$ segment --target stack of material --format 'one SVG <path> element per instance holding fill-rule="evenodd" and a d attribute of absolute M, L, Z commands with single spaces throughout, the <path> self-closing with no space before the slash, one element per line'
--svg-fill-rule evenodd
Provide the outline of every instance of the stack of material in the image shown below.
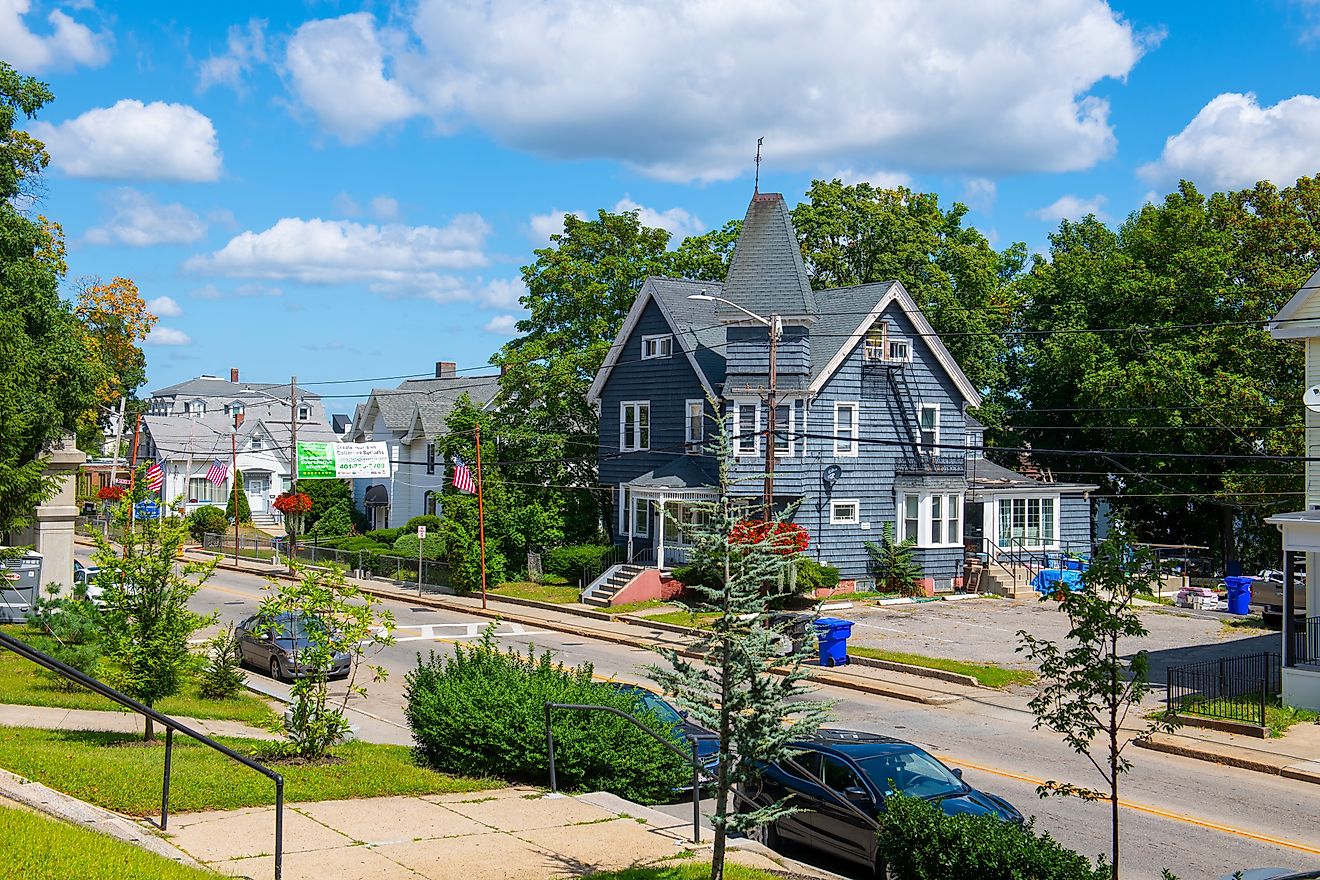
<path fill-rule="evenodd" d="M 1219 597 L 1210 587 L 1185 587 L 1178 592 L 1175 599 L 1176 605 L 1197 610 L 1217 610 L 1221 607 Z"/>

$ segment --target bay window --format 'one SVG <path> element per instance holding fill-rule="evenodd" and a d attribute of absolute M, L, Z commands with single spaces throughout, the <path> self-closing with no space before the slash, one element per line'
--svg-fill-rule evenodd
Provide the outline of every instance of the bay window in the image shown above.
<path fill-rule="evenodd" d="M 955 547 L 961 545 L 962 537 L 961 529 L 963 496 L 959 493 L 920 492 L 901 495 L 899 509 L 902 527 L 898 537 L 899 541 L 912 540 L 921 548 Z"/>

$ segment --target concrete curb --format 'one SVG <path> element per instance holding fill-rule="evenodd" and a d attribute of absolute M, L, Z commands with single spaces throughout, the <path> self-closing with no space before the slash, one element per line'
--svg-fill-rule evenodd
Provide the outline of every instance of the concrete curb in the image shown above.
<path fill-rule="evenodd" d="M 946 681 L 950 683 L 979 688 L 982 687 L 975 677 L 963 674 L 937 669 L 912 665 L 899 662 L 860 656 L 848 655 L 850 664 L 894 671 Z"/>
<path fill-rule="evenodd" d="M 1156 733 L 1136 740 L 1136 745 L 1150 750 L 1282 777 L 1314 784 L 1320 784 L 1320 762 L 1302 760 L 1291 756 L 1256 753 L 1228 744 L 1211 743 L 1173 734 Z"/>
<path fill-rule="evenodd" d="M 7 771 L 0 769 L 0 795 L 33 810 L 136 846 L 176 862 L 201 868 L 199 863 L 164 839 L 149 831 L 136 821 L 77 799 L 39 783 L 25 779 Z"/>

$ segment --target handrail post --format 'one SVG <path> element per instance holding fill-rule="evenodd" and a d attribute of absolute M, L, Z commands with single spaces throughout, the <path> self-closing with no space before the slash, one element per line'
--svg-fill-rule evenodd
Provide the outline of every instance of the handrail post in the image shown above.
<path fill-rule="evenodd" d="M 554 744 L 552 728 L 551 724 L 552 704 L 548 703 L 545 706 L 545 719 L 548 759 L 551 793 L 557 793 L 557 783 L 554 753 Z"/>
<path fill-rule="evenodd" d="M 282 880 L 283 838 L 283 829 L 284 781 L 281 775 L 275 780 L 276 788 L 275 840 L 274 861 L 274 880 Z"/>
<path fill-rule="evenodd" d="M 692 793 L 693 815 L 693 835 L 692 839 L 694 844 L 700 844 L 700 768 L 697 743 L 694 739 L 691 743 L 692 761 Z"/>
<path fill-rule="evenodd" d="M 171 778 L 173 737 L 174 731 L 172 727 L 166 727 L 166 733 L 161 813 L 159 826 L 162 831 L 167 830 L 169 807 L 169 798 Z"/>

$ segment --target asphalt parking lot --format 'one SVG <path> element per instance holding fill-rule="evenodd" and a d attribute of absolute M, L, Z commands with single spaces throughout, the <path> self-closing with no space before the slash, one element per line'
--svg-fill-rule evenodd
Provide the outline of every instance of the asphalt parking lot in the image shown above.
<path fill-rule="evenodd" d="M 1056 641 L 1066 638 L 1069 623 L 1054 602 L 977 598 L 890 606 L 861 606 L 828 612 L 855 622 L 849 643 L 896 651 L 1018 668 L 1031 668 L 1032 664 L 1017 652 L 1020 631 Z M 1279 652 L 1278 632 L 1244 624 L 1259 618 L 1238 618 L 1223 613 L 1187 611 L 1168 607 L 1146 607 L 1141 612 L 1150 636 L 1128 642 L 1131 651 L 1149 651 L 1153 681 L 1161 682 L 1167 665 L 1268 651 Z"/>

